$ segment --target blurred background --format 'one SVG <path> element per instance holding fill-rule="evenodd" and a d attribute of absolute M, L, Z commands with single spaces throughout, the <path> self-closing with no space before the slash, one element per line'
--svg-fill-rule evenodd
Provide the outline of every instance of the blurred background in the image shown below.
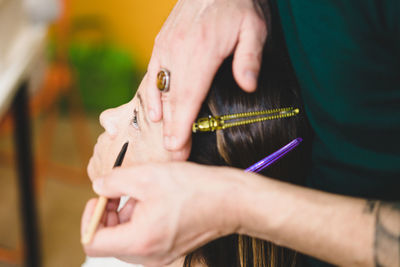
<path fill-rule="evenodd" d="M 28 95 L 27 109 L 29 121 L 19 122 L 31 126 L 23 131 L 32 142 L 32 183 L 33 201 L 38 223 L 37 245 L 40 256 L 40 266 L 50 267 L 81 266 L 85 257 L 80 244 L 80 218 L 86 201 L 94 195 L 85 170 L 97 137 L 102 131 L 98 121 L 98 116 L 102 110 L 120 105 L 131 99 L 146 69 L 151 53 L 154 39 L 176 1 L 172 0 L 154 0 L 150 1 L 128 0 L 0 0 L 0 202 L 0 266 L 33 266 L 26 262 L 27 241 L 23 230 L 26 219 L 21 211 L 21 196 L 25 194 L 19 185 L 19 174 L 16 145 L 15 112 L 21 105 L 13 99 L 26 84 Z"/>

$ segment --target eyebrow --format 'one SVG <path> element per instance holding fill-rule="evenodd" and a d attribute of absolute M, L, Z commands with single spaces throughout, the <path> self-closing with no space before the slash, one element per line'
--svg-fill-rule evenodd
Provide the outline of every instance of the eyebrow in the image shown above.
<path fill-rule="evenodd" d="M 139 105 L 142 110 L 143 116 L 145 120 L 145 121 L 149 126 L 149 122 L 146 115 L 147 115 L 145 111 L 144 104 L 143 104 L 144 102 L 140 93 L 138 91 L 137 95 L 139 100 Z"/>

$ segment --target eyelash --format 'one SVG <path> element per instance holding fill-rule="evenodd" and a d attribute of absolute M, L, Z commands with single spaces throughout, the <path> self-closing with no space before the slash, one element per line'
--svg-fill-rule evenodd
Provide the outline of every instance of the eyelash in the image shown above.
<path fill-rule="evenodd" d="M 133 112 L 133 117 L 131 121 L 131 125 L 132 124 L 134 128 L 139 129 L 138 118 L 137 113 L 138 115 L 138 112 L 135 108 Z"/>

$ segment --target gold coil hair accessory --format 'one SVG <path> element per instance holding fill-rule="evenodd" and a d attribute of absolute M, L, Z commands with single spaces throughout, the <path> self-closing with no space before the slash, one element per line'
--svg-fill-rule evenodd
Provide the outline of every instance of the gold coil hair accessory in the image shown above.
<path fill-rule="evenodd" d="M 273 109 L 261 111 L 240 113 L 227 115 L 217 116 L 212 116 L 199 118 L 194 124 L 193 122 L 192 131 L 193 133 L 202 132 L 206 132 L 218 130 L 222 130 L 227 128 L 259 122 L 290 117 L 297 115 L 299 112 L 298 108 L 289 107 L 287 108 L 283 108 Z M 228 122 L 232 120 L 235 121 Z M 243 118 L 243 120 L 239 120 Z"/>

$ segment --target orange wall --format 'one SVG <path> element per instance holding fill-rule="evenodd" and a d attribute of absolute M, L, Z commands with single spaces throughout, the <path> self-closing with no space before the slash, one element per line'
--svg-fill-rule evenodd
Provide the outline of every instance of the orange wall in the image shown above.
<path fill-rule="evenodd" d="M 109 27 L 112 36 L 118 45 L 131 52 L 137 60 L 140 68 L 146 68 L 151 55 L 154 39 L 177 0 L 116 0 L 112 1 L 108 0 L 66 0 L 70 2 L 70 14 L 72 18 L 76 16 L 87 15 L 99 15 L 104 17 Z"/>

